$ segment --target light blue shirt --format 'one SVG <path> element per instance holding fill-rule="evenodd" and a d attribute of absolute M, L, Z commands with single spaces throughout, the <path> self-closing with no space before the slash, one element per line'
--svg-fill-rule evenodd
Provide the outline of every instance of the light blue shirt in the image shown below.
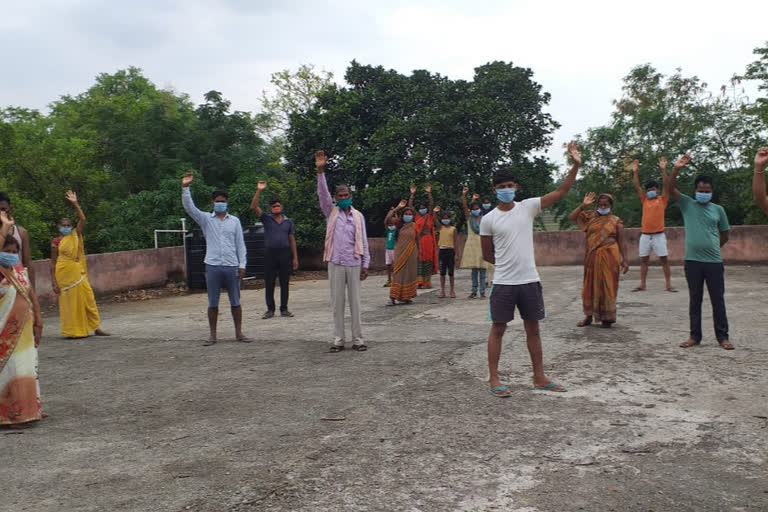
<path fill-rule="evenodd" d="M 188 214 L 201 228 L 206 239 L 206 256 L 204 262 L 208 265 L 238 267 L 242 269 L 246 269 L 246 248 L 241 223 L 237 217 L 227 214 L 223 219 L 218 217 L 215 213 L 198 210 L 193 201 L 189 187 L 182 188 L 182 202 L 185 210 Z"/>

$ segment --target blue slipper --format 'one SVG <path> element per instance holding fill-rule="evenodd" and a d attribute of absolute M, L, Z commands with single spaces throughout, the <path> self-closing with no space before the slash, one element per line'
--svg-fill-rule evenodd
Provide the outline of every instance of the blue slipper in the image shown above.
<path fill-rule="evenodd" d="M 547 384 L 543 386 L 534 386 L 534 390 L 539 390 L 555 392 L 567 392 L 567 388 L 556 382 L 552 381 Z"/>
<path fill-rule="evenodd" d="M 504 398 L 511 396 L 511 391 L 507 385 L 501 385 L 503 386 L 494 387 L 490 389 L 491 394 L 497 397 Z"/>

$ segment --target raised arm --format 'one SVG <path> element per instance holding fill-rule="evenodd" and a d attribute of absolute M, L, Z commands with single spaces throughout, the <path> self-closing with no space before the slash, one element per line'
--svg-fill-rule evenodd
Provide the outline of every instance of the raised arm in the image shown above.
<path fill-rule="evenodd" d="M 206 214 L 198 209 L 196 207 L 192 198 L 189 187 L 193 181 L 194 177 L 193 173 L 190 172 L 185 174 L 182 180 L 182 203 L 185 210 L 190 217 L 199 225 L 203 227 L 205 223 Z"/>
<path fill-rule="evenodd" d="M 634 187 L 642 203 L 645 200 L 646 196 L 641 186 L 639 176 L 639 161 L 636 159 L 632 162 L 633 180 Z"/>
<path fill-rule="evenodd" d="M 568 218 L 572 222 L 576 222 L 579 216 L 584 209 L 589 206 L 593 204 L 595 200 L 595 192 L 590 192 L 585 195 L 582 203 L 574 209 L 571 213 Z"/>
<path fill-rule="evenodd" d="M 572 167 L 565 179 L 556 190 L 541 197 L 541 209 L 544 209 L 559 201 L 565 197 L 570 190 L 574 183 L 580 166 L 582 161 L 576 142 L 573 141 L 568 144 L 568 151 L 572 161 L 573 162 Z"/>
<path fill-rule="evenodd" d="M 82 236 L 86 221 L 85 215 L 77 200 L 77 196 L 71 189 L 66 192 L 66 199 L 71 203 L 75 210 L 78 216 L 79 221 L 76 230 L 78 235 Z"/>
<path fill-rule="evenodd" d="M 432 194 L 431 195 L 432 188 L 430 184 L 425 185 L 425 190 L 427 194 L 428 200 L 428 212 L 432 212 L 434 205 Z"/>
<path fill-rule="evenodd" d="M 433 222 L 435 226 L 436 230 L 440 228 L 441 224 L 440 220 L 438 218 L 441 210 L 440 206 L 436 206 L 432 209 L 433 217 Z"/>
<path fill-rule="evenodd" d="M 468 187 L 464 187 L 462 190 L 462 203 L 465 219 L 465 221 L 470 219 L 470 213 L 467 201 L 467 195 L 469 191 Z"/>
<path fill-rule="evenodd" d="M 332 198 L 328 188 L 325 176 L 325 170 L 327 162 L 327 156 L 323 150 L 319 150 L 315 152 L 315 162 L 317 174 L 317 192 L 321 209 L 326 217 L 328 217 L 333 207 Z"/>
<path fill-rule="evenodd" d="M 768 213 L 768 196 L 766 195 L 765 174 L 765 170 L 768 165 L 768 147 L 764 147 L 759 149 L 756 155 L 753 180 L 753 196 L 756 203 L 767 215 Z"/>
<path fill-rule="evenodd" d="M 259 181 L 257 185 L 257 190 L 253 197 L 250 205 L 252 210 L 258 218 L 261 218 L 263 212 L 259 205 L 262 192 L 267 188 L 267 181 Z"/>
<path fill-rule="evenodd" d="M 667 185 L 668 178 L 666 170 L 667 166 L 667 161 L 665 157 L 661 157 L 659 160 L 659 166 L 661 174 L 663 190 L 662 191 L 662 199 L 669 200 L 670 194 L 669 188 L 665 185 Z"/>
<path fill-rule="evenodd" d="M 406 207 L 407 204 L 405 200 L 401 200 L 399 204 L 391 209 L 390 210 L 387 215 L 384 222 L 385 222 L 385 226 L 387 225 L 389 220 L 397 213 L 401 210 Z"/>
<path fill-rule="evenodd" d="M 414 207 L 414 196 L 417 189 L 416 185 L 411 183 L 410 188 L 410 194 L 407 206 L 408 206 L 413 209 Z"/>
<path fill-rule="evenodd" d="M 679 200 L 680 196 L 680 191 L 678 190 L 676 185 L 677 181 L 677 176 L 680 170 L 688 164 L 691 160 L 690 156 L 684 153 L 673 166 L 673 170 L 668 179 L 668 183 L 665 186 L 665 191 L 669 190 L 669 197 L 674 200 Z"/>

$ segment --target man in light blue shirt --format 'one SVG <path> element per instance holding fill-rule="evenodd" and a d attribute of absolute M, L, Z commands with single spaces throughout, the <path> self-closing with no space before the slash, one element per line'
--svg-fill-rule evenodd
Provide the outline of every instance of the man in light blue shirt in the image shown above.
<path fill-rule="evenodd" d="M 221 287 L 225 288 L 228 294 L 235 326 L 236 340 L 243 342 L 251 342 L 242 332 L 242 311 L 240 303 L 240 280 L 245 277 L 246 259 L 246 250 L 241 223 L 238 218 L 227 213 L 228 193 L 221 191 L 214 192 L 212 198 L 214 213 L 203 212 L 195 207 L 189 187 L 193 180 L 193 173 L 187 173 L 182 180 L 182 202 L 185 210 L 202 229 L 206 240 L 206 278 L 208 297 L 208 315 L 210 335 L 203 345 L 208 346 L 217 343 L 217 329 L 218 309 Z"/>

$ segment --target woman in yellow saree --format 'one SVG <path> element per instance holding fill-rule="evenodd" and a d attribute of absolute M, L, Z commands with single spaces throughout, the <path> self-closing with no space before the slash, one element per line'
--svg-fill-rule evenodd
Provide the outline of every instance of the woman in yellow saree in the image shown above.
<path fill-rule="evenodd" d="M 601 323 L 602 327 L 609 327 L 616 322 L 616 302 L 618 291 L 620 270 L 625 274 L 628 270 L 623 224 L 620 218 L 612 214 L 613 198 L 610 194 L 600 194 L 596 211 L 583 211 L 595 201 L 595 193 L 590 193 L 585 196 L 583 203 L 570 214 L 569 219 L 576 222 L 581 230 L 586 233 L 586 242 L 582 299 L 585 318 L 576 325 L 580 327 L 592 324 L 593 320 Z"/>
<path fill-rule="evenodd" d="M 13 222 L 4 211 L 0 215 L 0 244 L 2 248 L 0 255 L 0 425 L 19 429 L 43 418 L 40 398 L 38 376 L 38 348 L 42 332 L 42 317 L 39 305 L 28 278 L 27 271 L 19 263 L 19 242 L 8 234 Z"/>
<path fill-rule="evenodd" d="M 65 218 L 60 221 L 58 227 L 61 236 L 53 240 L 51 248 L 51 259 L 54 291 L 59 297 L 59 310 L 62 335 L 69 338 L 81 338 L 89 336 L 93 333 L 98 336 L 110 336 L 100 328 L 100 318 L 93 291 L 89 283 L 83 237 L 83 231 L 86 219 L 74 192 L 68 190 L 67 198 L 72 204 L 80 218 L 75 230 L 71 221 Z"/>
<path fill-rule="evenodd" d="M 414 210 L 410 207 L 405 207 L 405 201 L 401 201 L 397 208 L 389 211 L 386 222 L 401 210 L 403 210 L 395 250 L 389 305 L 396 305 L 398 301 L 407 304 L 412 303 L 412 299 L 417 295 L 417 289 L 420 281 L 418 276 L 419 256 L 419 250 L 414 219 Z"/>

